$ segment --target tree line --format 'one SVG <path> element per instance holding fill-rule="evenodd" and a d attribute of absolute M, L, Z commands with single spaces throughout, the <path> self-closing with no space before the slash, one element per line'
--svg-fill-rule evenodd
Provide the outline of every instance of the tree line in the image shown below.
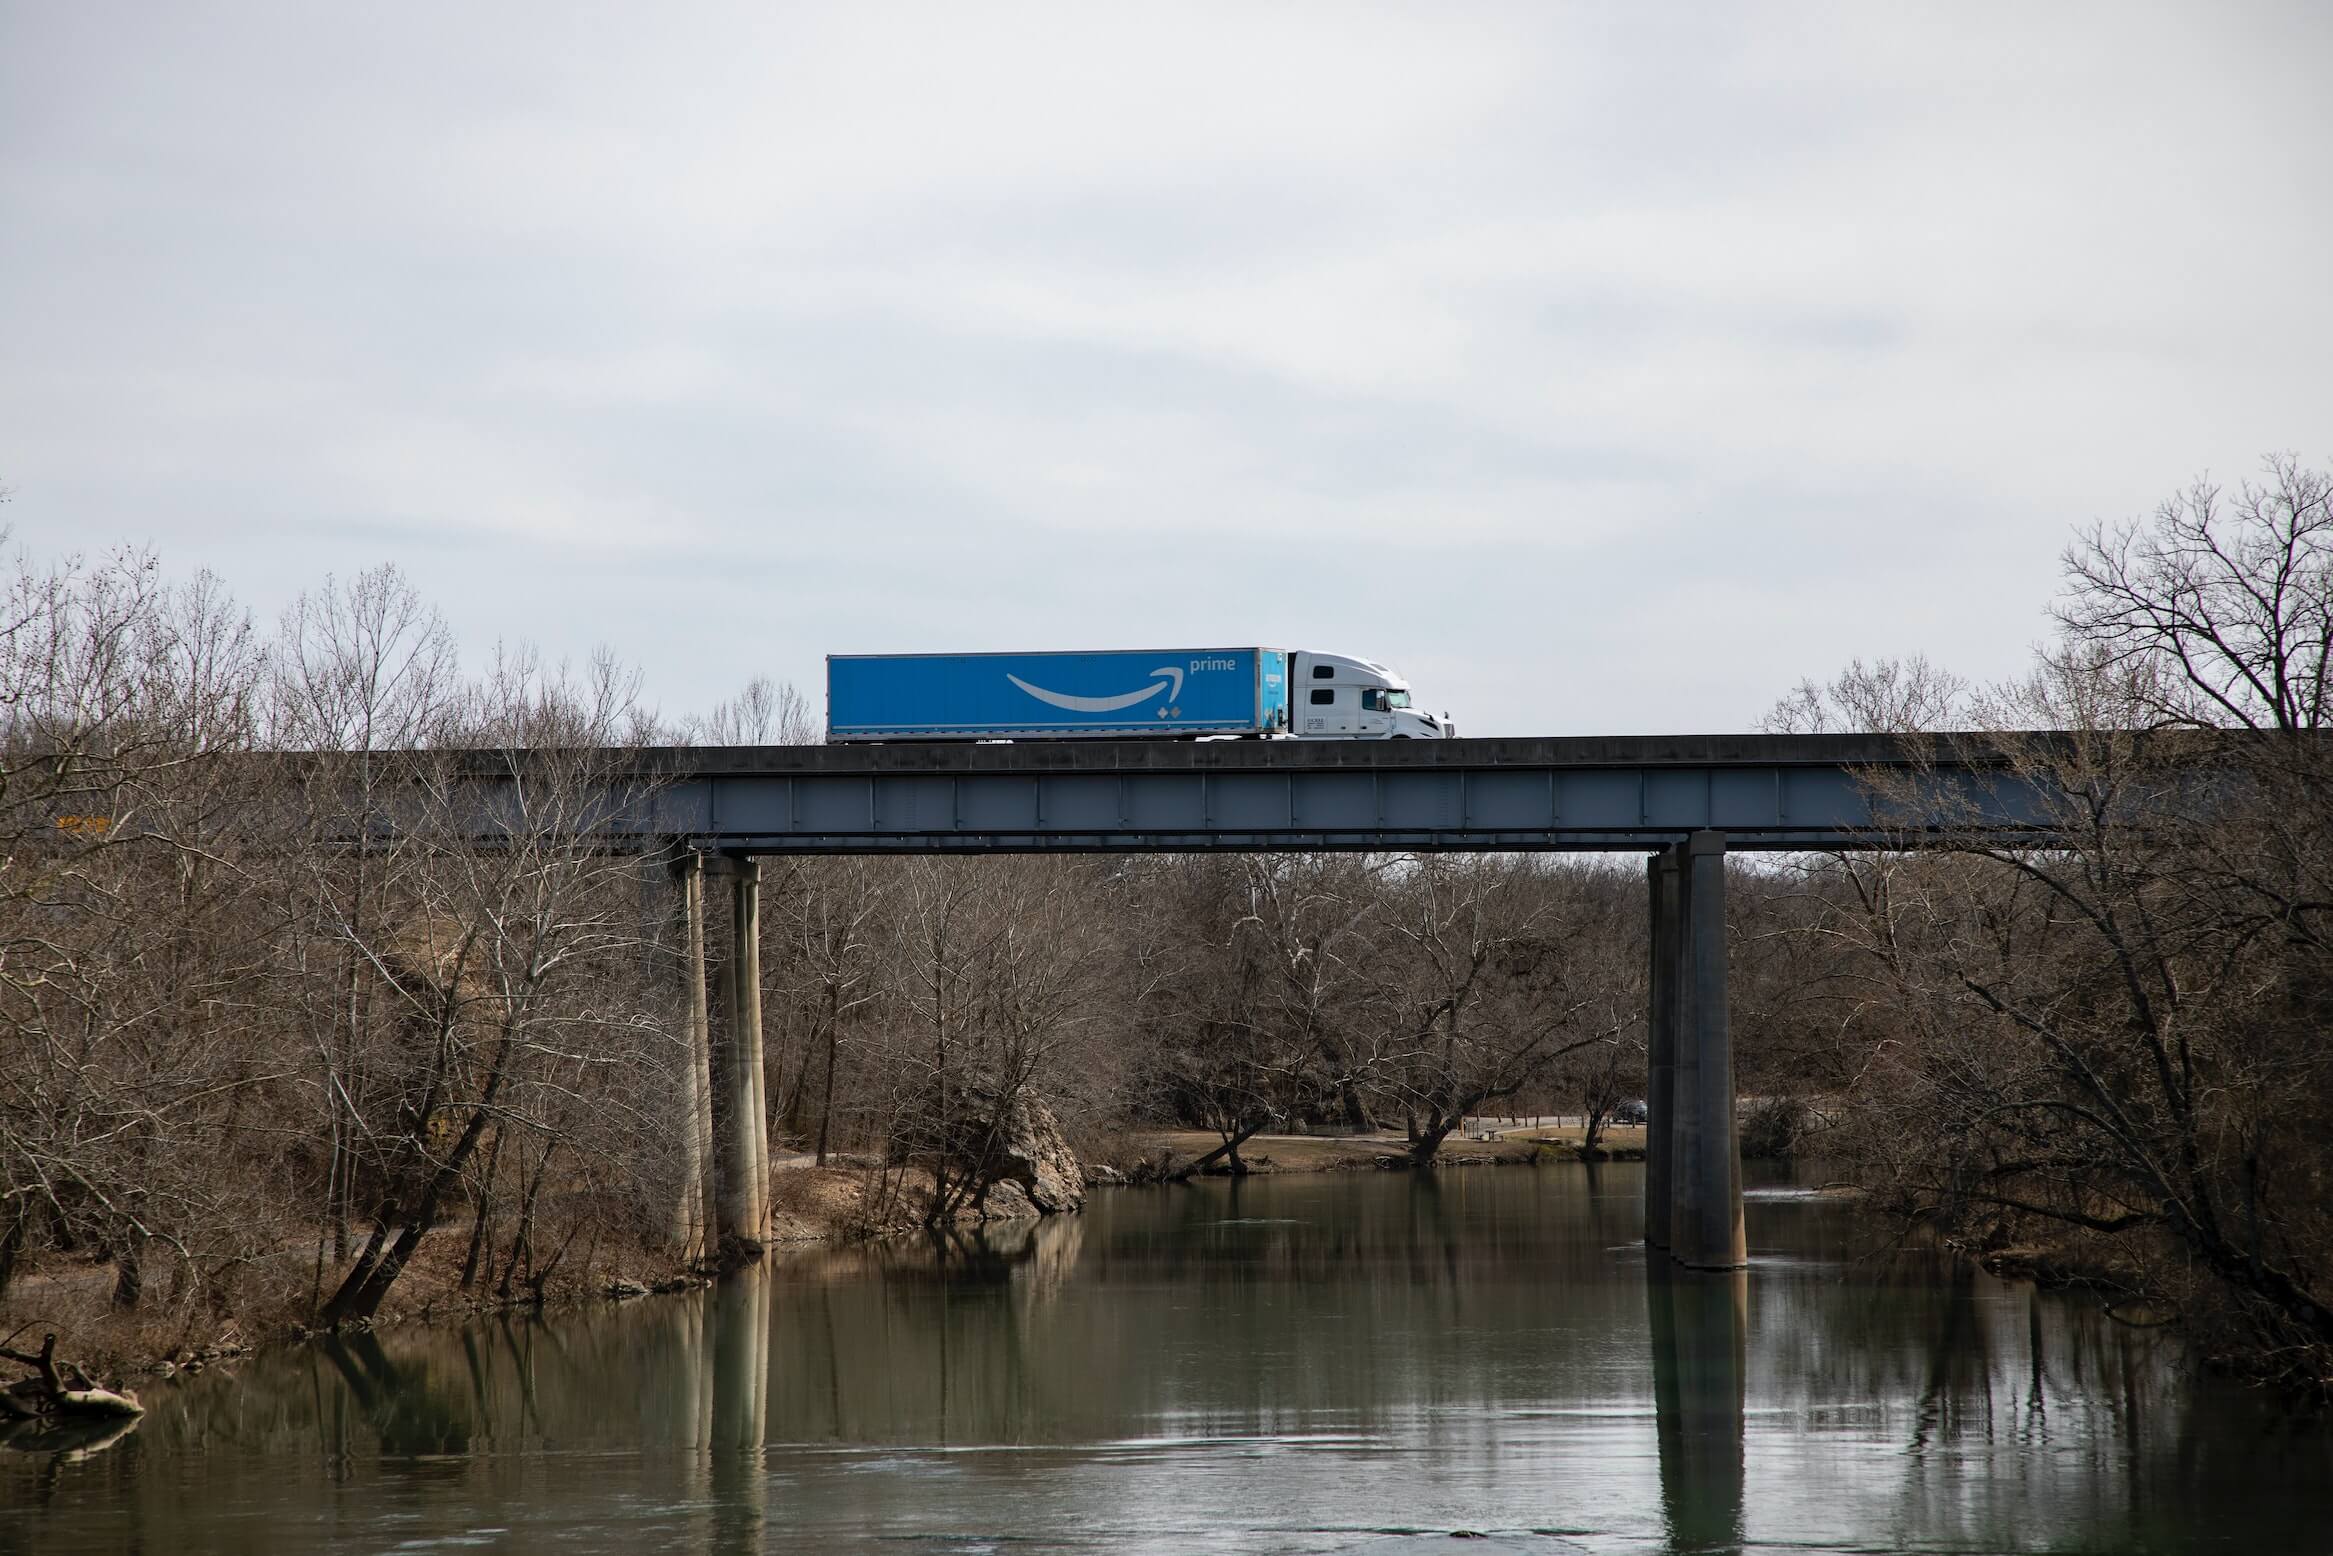
<path fill-rule="evenodd" d="M 92 560 L 11 556 L 0 596 L 0 1297 L 100 1274 L 113 1309 L 197 1327 L 241 1317 L 326 1323 L 368 1317 L 419 1267 L 437 1288 L 512 1298 L 653 1249 L 677 1263 L 704 1255 L 676 1213 L 690 1172 L 691 1051 L 672 986 L 664 862 L 610 837 L 612 808 L 644 797 L 633 752 L 655 744 L 816 740 L 803 698 L 766 680 L 700 717 L 663 719 L 641 705 L 636 676 L 606 655 L 576 669 L 506 646 L 466 670 L 443 621 L 393 568 L 324 583 L 263 629 L 208 575 L 180 581 L 134 550 Z M 871 1217 L 942 1223 L 982 1207 L 998 1183 L 997 1120 L 1040 1109 L 1089 1142 L 1133 1121 L 1205 1128 L 1217 1143 L 1162 1170 L 1244 1170 L 1241 1146 L 1274 1128 L 1403 1124 L 1421 1165 L 1469 1113 L 1510 1099 L 1574 1096 L 1596 1124 L 1642 1085 L 1642 873 L 1568 859 L 1249 856 L 767 860 L 761 875 L 762 1106 L 777 1148 L 866 1173 Z M 484 769 L 504 780 L 495 840 L 478 840 L 468 779 Z M 705 919 L 712 963 L 732 954 L 715 878 Z M 725 979 L 713 977 L 714 1032 L 730 1029 Z"/>

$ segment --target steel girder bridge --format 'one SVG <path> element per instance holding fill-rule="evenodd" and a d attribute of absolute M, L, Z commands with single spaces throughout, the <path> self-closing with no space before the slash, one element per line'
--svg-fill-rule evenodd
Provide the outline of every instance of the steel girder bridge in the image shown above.
<path fill-rule="evenodd" d="M 1304 851 L 1636 851 L 1667 846 L 1694 832 L 1723 832 L 1730 850 L 1805 850 L 1895 846 L 1947 827 L 2047 845 L 2054 813 L 2048 799 L 2004 762 L 1975 759 L 1945 737 L 1727 735 L 1380 741 L 1082 742 L 849 746 L 659 748 L 638 754 L 639 804 L 622 808 L 618 828 L 684 840 L 693 847 L 746 855 L 841 853 Z"/>
<path fill-rule="evenodd" d="M 1636 851 L 1648 853 L 1651 921 L 1646 1240 L 1692 1269 L 1736 1269 L 1746 1262 L 1726 984 L 1725 859 L 1728 852 L 1920 847 L 1954 835 L 2046 848 L 2061 806 L 2005 758 L 1945 737 L 1724 735 L 1453 740 L 1440 742 L 1156 741 L 653 748 L 601 769 L 612 790 L 591 810 L 602 838 L 650 856 L 651 918 L 665 924 L 705 1085 L 692 1105 L 709 1131 L 711 1090 L 730 1094 L 705 1193 L 724 1245 L 757 1245 L 766 1224 L 766 1139 L 760 1138 L 759 859 L 762 855 L 1249 851 Z M 730 1030 L 716 1065 L 705 986 L 705 884 L 710 875 L 729 881 L 733 955 L 725 971 Z M 485 760 L 473 775 L 489 813 L 521 801 L 527 757 Z"/>

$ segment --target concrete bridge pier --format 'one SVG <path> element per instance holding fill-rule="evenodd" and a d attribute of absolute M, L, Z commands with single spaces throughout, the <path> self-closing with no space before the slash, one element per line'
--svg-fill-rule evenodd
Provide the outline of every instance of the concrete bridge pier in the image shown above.
<path fill-rule="evenodd" d="M 1666 1251 L 1672 1247 L 1672 1175 L 1675 1139 L 1677 1002 L 1676 998 L 1680 900 L 1679 863 L 1673 849 L 1665 849 L 1648 860 L 1649 935 L 1647 1124 L 1645 1186 L 1645 1241 L 1651 1248 Z"/>
<path fill-rule="evenodd" d="M 704 853 L 677 843 L 642 859 L 642 934 L 655 1001 L 680 1038 L 671 1097 L 660 1121 L 675 1133 L 668 1239 L 687 1256 L 731 1261 L 759 1256 L 768 1233 L 770 1160 L 763 1055 L 759 948 L 760 868 L 754 857 L 730 853 L 709 860 Z M 716 1033 L 709 996 L 707 877 L 729 884 L 729 952 L 721 972 L 724 1019 Z"/>
<path fill-rule="evenodd" d="M 762 1037 L 759 947 L 759 861 L 738 853 L 724 859 L 731 890 L 731 941 L 727 972 L 727 1020 L 716 1080 L 721 1089 L 720 1127 L 715 1137 L 717 1233 L 724 1256 L 758 1257 L 767 1234 L 769 1158 Z"/>
<path fill-rule="evenodd" d="M 641 862 L 642 938 L 648 962 L 647 979 L 661 1021 L 669 1022 L 676 1046 L 671 1093 L 659 1120 L 674 1136 L 667 1240 L 684 1258 L 703 1258 L 713 1250 L 710 1226 L 717 1192 L 713 1175 L 712 1088 L 710 1025 L 705 976 L 704 871 L 702 854 L 677 845 L 644 856 Z"/>
<path fill-rule="evenodd" d="M 1648 1018 L 1647 1241 L 1689 1268 L 1735 1269 L 1747 1264 L 1728 1006 L 1725 900 L 1725 833 L 1701 830 L 1654 857 L 1650 870 L 1653 897 Z M 1666 1211 L 1654 1202 L 1656 1182 Z"/>

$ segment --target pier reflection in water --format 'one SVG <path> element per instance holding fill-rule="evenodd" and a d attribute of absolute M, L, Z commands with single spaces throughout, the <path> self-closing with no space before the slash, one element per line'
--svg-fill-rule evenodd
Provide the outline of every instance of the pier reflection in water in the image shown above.
<path fill-rule="evenodd" d="M 1656 1258 L 1649 1262 L 1646 1295 L 1663 1512 L 1671 1542 L 1695 1550 L 1738 1549 L 1744 1538 L 1744 1413 L 1746 1396 L 1749 1282 L 1748 1272 L 1688 1272 Z"/>
<path fill-rule="evenodd" d="M 875 1537 L 946 1550 L 1019 1543 L 1135 1549 L 1381 1550 L 1478 1529 L 1515 1548 L 1578 1550 L 1847 1548 L 2160 1550 L 2323 1547 L 2321 1499 L 2333 1466 L 2323 1425 L 2179 1366 L 2167 1348 L 2068 1302 L 1945 1264 L 1866 1259 L 1845 1208 L 1779 1187 L 1751 1200 L 1752 1268 L 1730 1277 L 1678 1272 L 1638 1248 L 1635 1171 L 1517 1168 L 1451 1173 L 1438 1182 L 1371 1173 L 1103 1196 L 1088 1215 L 951 1239 L 814 1250 L 708 1292 L 454 1330 L 402 1329 L 314 1344 L 147 1390 L 151 1413 L 135 1432 L 88 1457 L 0 1453 L 0 1550 L 380 1550 L 460 1544 L 518 1551 L 828 1549 Z"/>
<path fill-rule="evenodd" d="M 768 1482 L 763 1459 L 768 1436 L 772 1318 L 771 1281 L 762 1271 L 717 1286 L 708 1302 L 693 1305 L 710 1322 L 709 1364 L 699 1372 L 710 1372 L 710 1407 L 707 1461 L 717 1543 L 723 1549 L 750 1549 L 759 1544 L 765 1518 Z"/>

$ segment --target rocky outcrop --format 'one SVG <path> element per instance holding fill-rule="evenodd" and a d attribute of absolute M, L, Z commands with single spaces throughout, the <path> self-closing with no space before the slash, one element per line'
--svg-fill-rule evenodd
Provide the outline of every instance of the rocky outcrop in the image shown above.
<path fill-rule="evenodd" d="M 959 1207 L 989 1220 L 1055 1214 L 1081 1209 L 1085 1196 L 1083 1168 L 1048 1104 L 1034 1093 L 1019 1089 L 1002 1098 L 983 1087 L 957 1086 L 944 1100 L 936 1097 L 909 1112 L 910 1123 L 891 1134 L 891 1159 L 895 1164 L 947 1162 L 952 1184 L 974 1184 L 979 1190 Z"/>
<path fill-rule="evenodd" d="M 993 1185 L 1017 1187 L 1037 1213 L 1051 1215 L 1080 1209 L 1085 1201 L 1084 1170 L 1049 1107 L 1038 1097 L 1023 1091 L 1012 1100 L 1002 1121 L 999 1147 L 990 1180 Z"/>

